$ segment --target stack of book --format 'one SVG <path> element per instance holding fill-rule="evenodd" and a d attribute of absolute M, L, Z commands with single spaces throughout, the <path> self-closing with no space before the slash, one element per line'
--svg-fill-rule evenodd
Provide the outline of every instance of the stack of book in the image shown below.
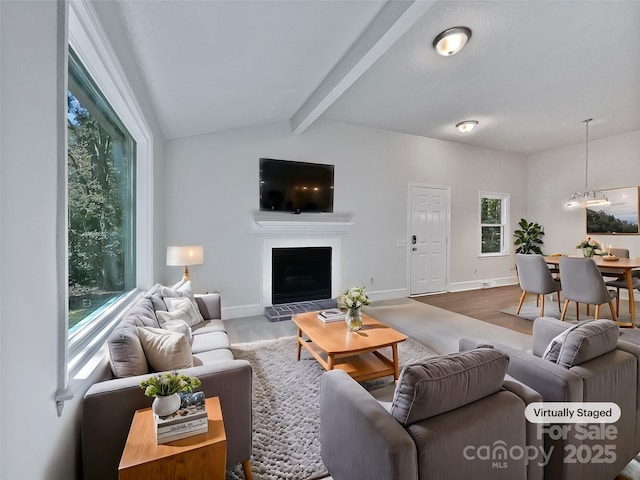
<path fill-rule="evenodd" d="M 332 322 L 344 320 L 344 313 L 340 310 L 336 308 L 318 312 L 317 317 L 324 322 Z"/>
<path fill-rule="evenodd" d="M 189 405 L 168 416 L 162 417 L 155 415 L 155 427 L 157 443 L 162 444 L 200 434 L 208 432 L 208 419 L 205 402 L 195 405 Z"/>

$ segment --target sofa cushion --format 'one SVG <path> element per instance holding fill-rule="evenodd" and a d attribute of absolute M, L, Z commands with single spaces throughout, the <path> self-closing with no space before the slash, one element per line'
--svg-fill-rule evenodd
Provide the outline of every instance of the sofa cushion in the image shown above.
<path fill-rule="evenodd" d="M 190 280 L 185 282 L 180 282 L 173 287 L 177 288 L 171 288 L 163 286 L 161 287 L 160 292 L 166 304 L 167 302 L 167 298 L 183 297 L 188 298 L 191 302 L 196 312 L 196 315 L 198 319 L 198 323 L 204 321 L 197 304 L 192 290 Z"/>
<path fill-rule="evenodd" d="M 190 347 L 185 335 L 158 328 L 146 327 L 138 327 L 138 334 L 145 354 L 150 367 L 155 371 L 161 371 L 176 370 L 185 368 L 189 368 L 193 366 L 193 360 Z"/>
<path fill-rule="evenodd" d="M 206 351 L 198 353 L 193 353 L 193 360 L 194 366 L 208 365 L 230 361 L 234 360 L 233 353 L 228 349 L 218 349 L 216 350 Z"/>
<path fill-rule="evenodd" d="M 148 297 L 151 301 L 155 312 L 162 311 L 168 311 L 167 307 L 162 297 L 158 292 L 157 294 L 153 294 Z"/>
<path fill-rule="evenodd" d="M 214 332 L 226 332 L 226 329 L 222 320 L 205 320 L 205 321 L 193 326 L 192 327 L 192 335 L 199 335 Z"/>
<path fill-rule="evenodd" d="M 167 308 L 162 298 L 161 292 L 162 284 L 157 283 L 144 294 L 144 298 L 147 298 L 151 300 L 154 310 L 155 311 L 167 311 Z"/>
<path fill-rule="evenodd" d="M 191 349 L 193 354 L 201 353 L 201 352 L 219 349 L 230 349 L 230 344 L 228 336 L 225 332 L 211 332 L 205 335 L 201 334 L 192 336 L 192 340 Z"/>
<path fill-rule="evenodd" d="M 179 315 L 175 318 L 179 318 L 183 320 L 190 326 L 202 323 L 196 312 L 195 308 L 189 299 L 184 297 L 168 297 L 164 300 L 168 308 L 168 312 L 155 312 L 159 319 L 168 317 L 172 315 Z M 167 313 L 170 315 L 163 315 Z M 161 316 L 157 314 L 162 314 Z"/>
<path fill-rule="evenodd" d="M 125 314 L 125 318 L 132 319 L 137 326 L 143 326 L 159 328 L 159 324 L 156 316 L 152 302 L 149 298 L 142 298 L 135 303 Z"/>
<path fill-rule="evenodd" d="M 610 320 L 593 320 L 578 324 L 578 327 L 572 329 L 567 335 L 560 350 L 557 362 L 558 364 L 567 368 L 580 364 L 614 350 L 616 347 L 619 336 L 619 328 L 617 324 Z"/>
<path fill-rule="evenodd" d="M 109 358 L 112 372 L 115 378 L 119 378 L 147 374 L 149 370 L 145 354 L 138 335 L 137 326 L 131 321 L 126 321 L 123 319 L 109 337 L 107 342 L 109 353 Z"/>
<path fill-rule="evenodd" d="M 168 331 L 180 333 L 184 335 L 189 343 L 191 343 L 192 337 L 191 329 L 185 321 L 177 319 L 178 320 L 171 320 L 161 323 L 161 328 L 168 330 Z"/>
<path fill-rule="evenodd" d="M 464 352 L 430 358 L 421 363 L 411 364 L 403 368 L 398 381 L 390 411 L 396 420 L 405 426 L 452 410 L 492 394 L 500 390 L 510 358 L 505 354 L 495 349 L 480 348 Z"/>

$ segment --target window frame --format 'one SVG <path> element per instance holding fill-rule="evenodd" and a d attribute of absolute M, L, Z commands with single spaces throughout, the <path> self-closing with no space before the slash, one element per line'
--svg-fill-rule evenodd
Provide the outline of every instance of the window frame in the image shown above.
<path fill-rule="evenodd" d="M 478 218 L 479 230 L 478 234 L 479 242 L 479 252 L 478 256 L 482 258 L 509 256 L 509 242 L 507 242 L 507 233 L 509 230 L 509 212 L 510 194 L 506 193 L 483 191 L 479 191 L 478 214 Z M 486 224 L 482 223 L 482 200 L 486 198 L 501 200 L 500 219 L 500 224 Z M 490 227 L 492 226 L 499 226 L 501 230 L 500 241 L 500 252 L 483 252 L 482 235 L 482 231 L 483 227 Z"/>
<path fill-rule="evenodd" d="M 59 265 L 64 274 L 59 277 L 59 314 L 58 385 L 55 397 L 59 416 L 65 400 L 73 398 L 74 393 L 105 358 L 104 346 L 109 335 L 127 309 L 151 286 L 153 271 L 153 136 L 140 106 L 94 9 L 89 3 L 83 0 L 67 2 L 66 18 L 68 22 L 66 40 L 64 46 L 64 68 L 60 75 L 64 75 L 64 112 L 61 120 L 64 130 L 64 154 L 59 157 L 59 170 L 64 180 L 59 182 L 58 197 L 64 200 L 64 213 L 58 220 L 58 238 L 63 239 L 58 246 Z M 69 47 L 71 47 L 79 60 L 136 142 L 135 216 L 135 287 L 106 308 L 95 312 L 96 317 L 89 326 L 70 336 L 68 326 L 68 271 L 67 212 L 68 207 L 66 109 L 66 94 L 68 86 L 68 69 Z"/>

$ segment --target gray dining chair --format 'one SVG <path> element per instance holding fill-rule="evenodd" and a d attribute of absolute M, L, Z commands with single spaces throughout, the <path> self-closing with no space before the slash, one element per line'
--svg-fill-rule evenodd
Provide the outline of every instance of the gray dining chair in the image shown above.
<path fill-rule="evenodd" d="M 564 320 L 568 306 L 570 301 L 576 301 L 576 316 L 579 321 L 578 307 L 581 302 L 587 305 L 595 305 L 594 318 L 598 319 L 601 304 L 608 304 L 610 309 L 613 320 L 617 322 L 617 315 L 613 304 L 613 300 L 616 296 L 616 292 L 612 292 L 608 290 L 604 280 L 593 258 L 565 257 L 559 258 L 559 267 L 563 294 L 565 301 L 562 309 L 561 320 Z"/>
<path fill-rule="evenodd" d="M 620 295 L 620 288 L 628 289 L 628 284 L 624 275 L 620 275 L 620 271 L 617 271 L 617 278 L 615 280 L 607 281 L 606 284 L 609 287 L 616 287 L 616 313 L 619 317 Z M 629 250 L 621 248 L 612 248 L 610 253 L 620 258 L 629 258 Z M 632 288 L 635 289 L 640 290 L 640 271 L 632 271 Z"/>
<path fill-rule="evenodd" d="M 540 316 L 544 316 L 545 300 L 545 294 L 557 292 L 558 308 L 560 312 L 560 291 L 562 288 L 560 281 L 554 279 L 550 270 L 542 256 L 535 254 L 516 254 L 516 262 L 518 278 L 522 292 L 517 310 L 518 315 L 528 292 L 536 294 L 536 304 L 540 306 Z"/>

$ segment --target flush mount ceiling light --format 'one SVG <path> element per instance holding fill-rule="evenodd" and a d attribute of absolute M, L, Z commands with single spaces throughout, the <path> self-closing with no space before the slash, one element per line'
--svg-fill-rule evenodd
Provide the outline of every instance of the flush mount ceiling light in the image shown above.
<path fill-rule="evenodd" d="M 474 120 L 466 120 L 468 121 L 463 121 L 457 124 L 456 123 L 456 127 L 460 133 L 468 133 L 472 131 L 478 124 L 478 121 Z"/>
<path fill-rule="evenodd" d="M 458 26 L 445 30 L 435 37 L 433 43 L 433 47 L 440 56 L 450 56 L 455 54 L 461 50 L 464 47 L 471 37 L 472 33 L 470 29 L 462 26 Z"/>
<path fill-rule="evenodd" d="M 588 190 L 588 149 L 589 127 L 589 123 L 594 119 L 588 118 L 582 121 L 586 126 L 585 169 L 585 188 L 583 192 L 575 192 L 570 195 L 569 200 L 565 205 L 567 207 L 588 207 L 610 205 L 610 202 L 606 196 L 602 192 L 594 190 Z"/>

